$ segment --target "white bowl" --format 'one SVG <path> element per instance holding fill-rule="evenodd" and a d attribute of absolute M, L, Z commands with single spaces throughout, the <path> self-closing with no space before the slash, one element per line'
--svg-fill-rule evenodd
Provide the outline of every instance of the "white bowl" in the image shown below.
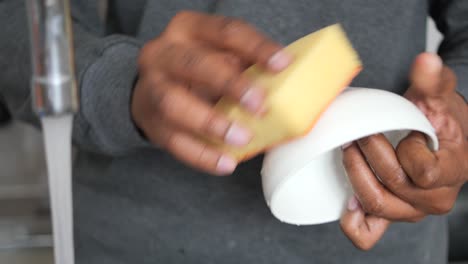
<path fill-rule="evenodd" d="M 430 140 L 430 147 L 434 150 L 438 150 L 438 141 L 433 127 L 421 111 L 413 104 L 401 96 L 386 91 L 364 88 L 349 88 L 337 97 L 322 115 L 310 133 L 304 137 L 277 147 L 268 152 L 265 157 L 262 170 L 262 180 L 265 199 L 273 215 L 280 220 L 287 223 L 299 225 L 308 225 L 325 223 L 339 219 L 346 205 L 347 200 L 353 193 L 346 176 L 342 163 L 342 145 L 372 134 L 384 133 L 394 146 L 410 131 L 419 131 L 427 135 Z"/>

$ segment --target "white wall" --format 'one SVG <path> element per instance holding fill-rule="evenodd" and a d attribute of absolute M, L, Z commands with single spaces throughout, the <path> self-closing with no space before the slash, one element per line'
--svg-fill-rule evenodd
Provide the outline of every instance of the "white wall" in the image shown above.
<path fill-rule="evenodd" d="M 437 30 L 432 19 L 428 19 L 428 25 L 427 44 L 427 51 L 432 52 L 436 52 L 441 39 L 441 35 Z"/>

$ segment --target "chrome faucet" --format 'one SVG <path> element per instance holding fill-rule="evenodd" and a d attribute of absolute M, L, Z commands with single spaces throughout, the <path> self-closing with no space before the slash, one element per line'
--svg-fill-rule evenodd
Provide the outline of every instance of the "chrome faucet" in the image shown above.
<path fill-rule="evenodd" d="M 26 0 L 29 22 L 33 76 L 32 77 L 32 89 L 33 109 L 40 117 L 49 116 L 58 116 L 66 114 L 74 114 L 78 109 L 78 96 L 74 68 L 74 55 L 72 41 L 72 32 L 69 0 Z"/>

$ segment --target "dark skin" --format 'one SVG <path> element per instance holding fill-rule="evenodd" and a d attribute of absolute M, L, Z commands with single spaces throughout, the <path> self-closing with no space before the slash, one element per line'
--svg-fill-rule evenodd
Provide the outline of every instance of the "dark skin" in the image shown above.
<path fill-rule="evenodd" d="M 425 136 L 420 133 L 414 132 L 400 142 L 395 150 L 385 137 L 381 134 L 365 138 L 344 147 L 344 164 L 356 195 L 348 202 L 348 210 L 341 220 L 341 226 L 344 232 L 358 248 L 366 250 L 371 248 L 379 241 L 392 221 L 418 222 L 428 215 L 447 214 L 453 207 L 459 191 L 468 178 L 468 105 L 456 91 L 456 79 L 454 73 L 444 65 L 438 56 L 428 53 L 417 56 L 410 75 L 412 85 L 404 95 L 424 112 L 435 129 L 440 143 L 440 150 L 433 152 L 428 148 Z"/>
<path fill-rule="evenodd" d="M 272 41 L 241 20 L 194 12 L 182 12 L 173 18 L 162 35 L 146 44 L 141 52 L 139 61 L 140 77 L 136 85 L 131 108 L 134 120 L 137 125 L 151 142 L 173 154 L 178 159 L 193 167 L 215 175 L 227 175 L 233 172 L 238 162 L 226 153 L 220 152 L 199 139 L 200 134 L 222 140 L 227 144 L 242 146 L 248 144 L 252 136 L 251 132 L 240 124 L 230 120 L 213 109 L 214 103 L 219 96 L 228 96 L 239 103 L 253 114 L 260 115 L 265 112 L 263 105 L 265 90 L 241 74 L 249 65 L 258 64 L 273 72 L 279 72 L 288 66 L 293 59 L 282 50 L 282 46 Z"/>
<path fill-rule="evenodd" d="M 141 51 L 139 61 L 139 78 L 134 90 L 131 106 L 131 110 L 134 121 L 144 134 L 154 145 L 167 151 L 186 164 L 214 175 L 228 175 L 235 170 L 238 162 L 227 154 L 214 149 L 199 139 L 200 135 L 221 139 L 227 144 L 242 146 L 249 143 L 252 136 L 250 131 L 234 120 L 230 120 L 213 109 L 214 104 L 220 96 L 229 96 L 254 115 L 260 115 L 266 111 L 263 105 L 265 94 L 264 87 L 259 86 L 242 74 L 246 67 L 257 63 L 272 72 L 280 72 L 290 64 L 293 58 L 284 52 L 282 47 L 240 20 L 194 12 L 181 12 L 172 19 L 163 34 L 146 44 Z M 418 221 L 428 214 L 441 214 L 450 210 L 461 186 L 466 180 L 462 175 L 468 175 L 466 131 L 468 116 L 466 103 L 454 92 L 454 76 L 449 70 L 429 72 L 421 64 L 426 64 L 418 59 L 411 75 L 413 84 L 406 96 L 422 109 L 436 128 L 442 148 L 434 154 L 426 148 L 426 140 L 422 135 L 414 133 L 402 142 L 395 152 L 383 136 L 377 135 L 354 143 L 344 150 L 345 164 L 356 194 L 357 199 L 351 200 L 350 209 L 343 217 L 341 223 L 344 232 L 360 249 L 369 249 L 381 238 L 391 221 Z M 368 164 L 375 169 L 383 183 L 378 181 Z"/>

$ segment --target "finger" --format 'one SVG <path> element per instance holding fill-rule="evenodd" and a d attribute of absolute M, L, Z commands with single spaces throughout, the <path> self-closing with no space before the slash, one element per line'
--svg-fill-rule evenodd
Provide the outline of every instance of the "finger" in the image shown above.
<path fill-rule="evenodd" d="M 169 71 L 171 75 L 178 79 L 182 78 L 185 82 L 203 84 L 203 88 L 207 88 L 205 92 L 209 93 L 213 96 L 219 96 L 226 95 L 239 102 L 248 110 L 254 113 L 261 112 L 262 105 L 265 98 L 265 90 L 261 87 L 255 84 L 244 75 L 242 73 L 242 68 L 232 65 L 232 54 L 219 51 L 200 46 L 196 47 L 173 43 L 165 47 L 163 58 L 159 63 L 160 67 Z"/>
<path fill-rule="evenodd" d="M 340 220 L 340 225 L 344 233 L 352 242 L 356 247 L 362 250 L 369 250 L 374 247 L 377 242 L 381 239 L 391 222 L 383 218 L 370 215 L 366 215 L 366 214 L 361 207 L 358 200 L 353 196 L 348 203 L 348 207 L 347 210 Z"/>
<path fill-rule="evenodd" d="M 412 84 L 405 96 L 415 104 L 428 118 L 436 130 L 438 137 L 443 136 L 439 134 L 447 132 L 445 124 L 452 114 L 458 115 L 456 113 L 451 113 L 449 105 L 454 103 L 452 95 L 456 88 L 457 82 L 455 74 L 450 68 L 443 66 L 442 61 L 436 54 L 424 53 L 417 57 L 412 68 L 410 77 Z"/>
<path fill-rule="evenodd" d="M 181 161 L 188 165 L 211 174 L 218 175 L 220 176 L 230 174 L 235 170 L 237 163 L 233 158 L 212 148 L 205 143 L 200 141 L 191 135 L 167 123 L 162 120 L 158 120 L 158 125 L 147 135 L 153 144 L 160 146 L 165 149 Z"/>
<path fill-rule="evenodd" d="M 413 64 L 410 74 L 411 88 L 415 93 L 419 94 L 423 94 L 427 96 L 439 96 L 442 91 L 441 88 L 441 75 L 443 67 L 442 61 L 440 57 L 434 54 L 428 53 L 423 53 L 417 56 Z"/>
<path fill-rule="evenodd" d="M 440 187 L 456 185 L 463 179 L 463 167 L 456 164 L 467 164 L 463 159 L 463 155 L 458 155 L 451 149 L 456 149 L 456 146 L 451 146 L 451 144 L 457 144 L 442 140 L 440 150 L 436 152 L 432 152 L 427 146 L 426 137 L 421 133 L 417 132 L 413 132 L 402 140 L 397 147 L 397 155 L 400 163 L 411 179 L 417 186 L 426 189 L 432 189 Z"/>
<path fill-rule="evenodd" d="M 259 64 L 270 70 L 277 72 L 286 68 L 292 61 L 292 57 L 282 50 L 282 46 L 274 42 L 262 34 L 258 32 L 255 28 L 241 20 L 220 16 L 211 15 L 200 13 L 191 13 L 191 18 L 193 31 L 196 37 L 214 44 L 218 47 L 232 51 L 236 54 L 238 54 L 244 59 L 252 63 Z"/>
<path fill-rule="evenodd" d="M 417 187 L 408 176 L 400 163 L 391 143 L 381 133 L 358 141 L 359 146 L 367 161 L 374 170 L 376 174 L 385 187 L 389 189 L 394 194 L 401 199 L 416 208 L 426 213 L 435 214 L 442 214 L 451 209 L 456 198 L 453 194 L 453 189 L 449 188 L 442 188 L 427 190 Z M 417 156 L 411 156 L 410 164 L 421 157 L 421 155 Z"/>
<path fill-rule="evenodd" d="M 457 79 L 455 73 L 448 67 L 443 65 L 442 59 L 438 55 L 430 53 L 423 53 L 416 57 L 410 73 L 411 89 L 418 94 L 431 97 L 438 97 L 454 91 L 456 87 Z"/>
<path fill-rule="evenodd" d="M 403 221 L 409 220 L 421 214 L 417 209 L 395 196 L 382 186 L 367 163 L 356 142 L 345 148 L 343 151 L 343 163 L 353 189 L 365 212 L 375 216 L 383 217 L 390 220 Z"/>
<path fill-rule="evenodd" d="M 385 187 L 395 194 L 400 197 L 406 197 L 413 191 L 413 187 L 411 181 L 406 174 L 399 161 L 392 145 L 383 134 L 378 134 L 369 136 L 356 141 L 367 162 L 374 171 L 375 174 Z"/>
<path fill-rule="evenodd" d="M 218 95 L 214 94 L 207 88 L 205 83 L 201 82 L 194 81 L 186 82 L 189 90 L 196 95 L 201 98 L 213 104 L 219 101 L 222 95 Z M 224 62 L 238 70 L 239 72 L 243 72 L 248 67 L 245 62 L 241 61 L 241 59 L 233 54 L 226 52 L 225 55 Z"/>
<path fill-rule="evenodd" d="M 212 106 L 192 94 L 183 86 L 175 82 L 166 79 L 158 83 L 156 88 L 151 91 L 153 109 L 155 116 L 160 116 L 162 120 L 189 133 L 216 139 L 221 140 L 230 145 L 241 146 L 248 144 L 252 137 L 252 133 L 246 128 L 235 122 L 230 121 L 224 116 L 216 112 Z"/>
<path fill-rule="evenodd" d="M 215 95 L 209 91 L 204 82 L 191 81 L 186 83 L 190 91 L 200 97 L 213 104 L 219 101 L 222 95 Z M 239 72 L 243 72 L 250 66 L 246 62 L 241 60 L 239 57 L 232 53 L 224 52 L 225 57 L 224 58 L 224 62 L 238 70 Z"/>

